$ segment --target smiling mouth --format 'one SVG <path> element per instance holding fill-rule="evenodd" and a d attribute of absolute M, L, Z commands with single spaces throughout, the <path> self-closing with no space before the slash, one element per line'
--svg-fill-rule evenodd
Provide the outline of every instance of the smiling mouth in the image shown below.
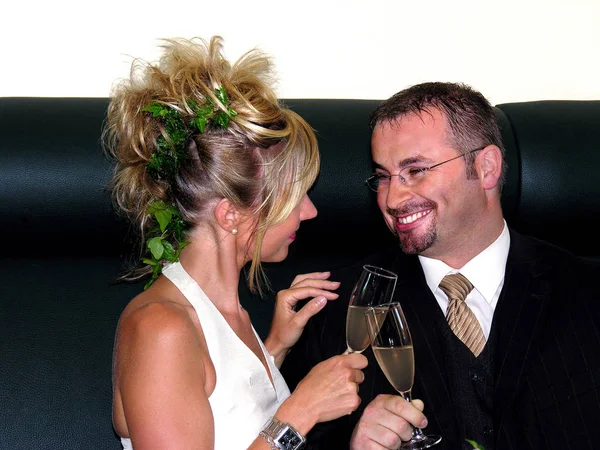
<path fill-rule="evenodd" d="M 410 224 L 423 217 L 429 214 L 434 210 L 430 209 L 425 211 L 420 211 L 411 215 L 404 217 L 398 217 L 396 218 L 399 223 L 405 225 Z"/>

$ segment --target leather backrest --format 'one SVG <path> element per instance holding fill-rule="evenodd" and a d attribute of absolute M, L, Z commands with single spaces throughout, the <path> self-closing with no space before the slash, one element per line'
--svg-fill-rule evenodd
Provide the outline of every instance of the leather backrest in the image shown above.
<path fill-rule="evenodd" d="M 110 370 L 113 338 L 119 315 L 129 300 L 140 292 L 143 284 L 114 284 L 126 244 L 127 227 L 114 216 L 107 187 L 112 167 L 101 151 L 99 141 L 108 99 L 0 98 L 0 234 L 2 238 L 0 271 L 0 448 L 77 450 L 90 448 L 121 449 L 111 426 L 111 389 Z M 506 147 L 509 172 L 502 199 L 506 220 L 518 230 L 538 236 L 585 255 L 600 257 L 599 241 L 594 234 L 600 226 L 599 141 L 600 101 L 592 102 L 537 102 L 500 105 L 496 110 Z M 295 274 L 313 270 L 327 270 L 356 260 L 379 247 L 396 244 L 383 223 L 373 195 L 362 182 L 371 173 L 368 120 L 378 101 L 362 100 L 288 100 L 288 105 L 306 118 L 316 130 L 322 155 L 322 171 L 310 194 L 320 212 L 317 218 L 303 224 L 285 262 L 266 267 L 275 290 L 287 287 Z M 260 335 L 266 336 L 272 315 L 272 301 L 252 297 L 242 279 L 239 296 Z"/>
<path fill-rule="evenodd" d="M 1 98 L 0 106 L 0 234 L 11 237 L 5 245 L 6 252 L 17 252 L 21 255 L 117 255 L 126 252 L 127 226 L 115 217 L 107 187 L 111 168 L 100 147 L 100 135 L 108 99 L 76 98 Z M 507 150 L 508 180 L 504 188 L 502 201 L 507 222 L 518 230 L 550 241 L 582 255 L 600 257 L 600 241 L 592 236 L 600 221 L 600 187 L 596 173 L 600 160 L 598 145 L 600 141 L 600 101 L 543 101 L 499 105 L 496 111 Z M 318 217 L 302 225 L 299 236 L 298 257 L 314 257 L 316 251 L 333 262 L 344 263 L 392 241 L 376 206 L 374 196 L 362 182 L 371 173 L 369 116 L 379 102 L 374 100 L 320 100 L 286 100 L 286 104 L 303 116 L 316 129 L 322 156 L 322 171 L 310 194 L 319 211 Z"/>
<path fill-rule="evenodd" d="M 532 102 L 503 104 L 497 106 L 505 115 L 511 126 L 517 151 L 518 175 L 516 189 L 519 197 L 510 224 L 520 231 L 554 243 L 581 255 L 600 258 L 600 240 L 597 236 L 600 220 L 600 101 L 538 101 Z"/>
<path fill-rule="evenodd" d="M 112 209 L 107 184 L 110 177 L 111 165 L 100 149 L 100 135 L 108 103 L 107 99 L 82 98 L 0 98 L 0 234 L 11 237 L 5 244 L 5 249 L 16 256 L 115 255 L 121 250 L 125 227 L 117 221 Z"/>

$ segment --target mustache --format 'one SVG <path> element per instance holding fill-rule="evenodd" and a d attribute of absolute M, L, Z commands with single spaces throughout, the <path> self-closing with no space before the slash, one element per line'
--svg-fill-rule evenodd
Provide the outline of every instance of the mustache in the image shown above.
<path fill-rule="evenodd" d="M 424 209 L 432 209 L 436 207 L 436 203 L 432 201 L 425 201 L 423 202 L 406 204 L 399 208 L 386 208 L 386 212 L 391 216 L 396 217 L 400 216 L 407 215 L 420 211 Z"/>

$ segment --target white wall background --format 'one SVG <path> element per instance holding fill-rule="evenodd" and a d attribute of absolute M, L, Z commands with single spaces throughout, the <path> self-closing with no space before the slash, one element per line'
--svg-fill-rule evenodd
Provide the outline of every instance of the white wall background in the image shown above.
<path fill-rule="evenodd" d="M 0 96 L 108 96 L 113 80 L 127 75 L 132 56 L 156 60 L 158 38 L 223 35 L 226 55 L 232 60 L 255 45 L 273 56 L 279 75 L 278 91 L 280 96 L 290 98 L 385 98 L 411 84 L 429 80 L 463 81 L 481 91 L 494 103 L 543 99 L 600 99 L 600 0 L 428 0 L 301 0 L 297 1 L 235 0 L 101 0 L 5 1 L 0 9 L 0 47 L 1 53 Z"/>

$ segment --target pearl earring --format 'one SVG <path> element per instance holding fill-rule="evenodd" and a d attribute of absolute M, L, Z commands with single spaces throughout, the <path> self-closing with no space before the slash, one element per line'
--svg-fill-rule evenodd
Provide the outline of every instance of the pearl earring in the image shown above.
<path fill-rule="evenodd" d="M 233 228 L 231 231 L 231 234 L 236 235 L 238 233 L 238 229 L 237 228 Z"/>

